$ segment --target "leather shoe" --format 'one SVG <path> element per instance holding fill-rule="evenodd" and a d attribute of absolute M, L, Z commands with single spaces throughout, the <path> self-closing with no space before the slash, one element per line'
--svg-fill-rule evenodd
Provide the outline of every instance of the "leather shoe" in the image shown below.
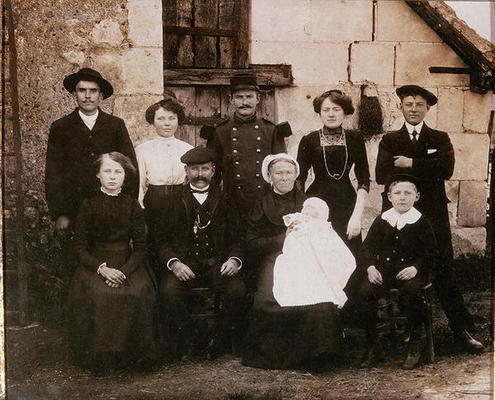
<path fill-rule="evenodd" d="M 485 349 L 482 343 L 474 338 L 466 329 L 462 329 L 455 332 L 454 335 L 457 342 L 462 345 L 464 349 L 470 353 L 479 354 L 485 351 Z"/>
<path fill-rule="evenodd" d="M 373 344 L 366 353 L 363 358 L 359 366 L 361 368 L 372 368 L 376 366 L 377 364 L 383 360 L 383 356 L 381 348 L 382 347 L 378 344 Z"/>
<path fill-rule="evenodd" d="M 422 347 L 422 340 L 412 340 L 409 344 L 408 354 L 405 360 L 402 365 L 402 369 L 410 370 L 415 368 L 422 364 L 422 357 L 420 351 Z"/>

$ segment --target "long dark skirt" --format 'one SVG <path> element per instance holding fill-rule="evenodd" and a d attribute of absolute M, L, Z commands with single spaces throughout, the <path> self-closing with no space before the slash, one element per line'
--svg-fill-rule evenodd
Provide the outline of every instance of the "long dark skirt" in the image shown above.
<path fill-rule="evenodd" d="M 286 368 L 310 361 L 320 356 L 338 352 L 341 342 L 342 333 L 339 321 L 339 314 L 337 306 L 332 303 L 322 303 L 308 306 L 282 307 L 278 304 L 273 296 L 273 269 L 275 260 L 278 254 L 272 254 L 264 259 L 261 265 L 258 287 L 248 321 L 249 325 L 245 341 L 242 363 L 249 366 L 271 369 L 281 369 Z"/>
<path fill-rule="evenodd" d="M 110 288 L 96 271 L 91 271 L 83 266 L 77 268 L 73 277 L 69 291 L 68 306 L 70 327 L 69 331 L 71 347 L 75 363 L 84 365 L 91 364 L 97 353 L 121 353 L 136 360 L 145 359 L 153 359 L 157 353 L 156 340 L 156 289 L 149 271 L 144 264 L 136 270 L 127 280 L 126 284 L 118 288 Z M 119 242 L 97 245 L 94 254 L 98 258 L 106 261 L 109 267 L 117 268 L 124 263 L 128 255 L 128 244 Z"/>
<path fill-rule="evenodd" d="M 160 270 L 160 262 L 157 254 L 157 250 L 160 244 L 156 242 L 156 233 L 158 224 L 168 224 L 171 217 L 171 212 L 172 198 L 174 194 L 182 190 L 183 184 L 177 185 L 149 185 L 143 201 L 147 231 L 148 257 L 151 265 L 157 274 Z"/>

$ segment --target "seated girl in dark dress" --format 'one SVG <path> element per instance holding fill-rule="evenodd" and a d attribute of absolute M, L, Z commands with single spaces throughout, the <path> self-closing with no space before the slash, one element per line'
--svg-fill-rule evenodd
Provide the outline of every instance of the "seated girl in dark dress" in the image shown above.
<path fill-rule="evenodd" d="M 128 363 L 149 365 L 155 357 L 155 337 L 156 291 L 153 279 L 145 263 L 145 226 L 143 212 L 137 200 L 120 192 L 127 174 L 136 172 L 129 159 L 116 151 L 101 155 L 97 161 L 97 177 L 101 183 L 101 190 L 97 195 L 83 201 L 77 218 L 74 247 L 79 264 L 72 279 L 68 302 L 70 329 L 70 341 L 74 363 L 102 373 L 121 367 Z"/>
<path fill-rule="evenodd" d="M 338 306 L 330 302 L 326 302 L 315 304 L 283 307 L 275 300 L 273 292 L 273 277 L 275 261 L 282 251 L 287 229 L 283 220 L 284 215 L 301 212 L 306 196 L 294 186 L 299 170 L 299 166 L 294 158 L 286 154 L 268 155 L 263 162 L 262 171 L 264 179 L 272 185 L 272 189 L 260 200 L 255 205 L 250 214 L 247 230 L 247 243 L 249 250 L 255 252 L 260 260 L 258 284 L 248 322 L 249 326 L 246 336 L 242 360 L 244 365 L 262 368 L 286 368 L 327 356 L 337 351 L 340 345 L 341 331 L 338 322 Z"/>

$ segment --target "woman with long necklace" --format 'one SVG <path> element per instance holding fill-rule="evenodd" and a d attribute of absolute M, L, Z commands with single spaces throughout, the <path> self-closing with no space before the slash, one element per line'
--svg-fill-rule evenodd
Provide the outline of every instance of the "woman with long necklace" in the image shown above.
<path fill-rule="evenodd" d="M 297 159 L 301 169 L 298 179 L 301 188 L 304 188 L 309 170 L 312 166 L 315 178 L 305 193 L 325 200 L 329 208 L 330 220 L 334 229 L 346 243 L 355 256 L 361 243 L 361 219 L 368 197 L 370 178 L 367 156 L 364 141 L 359 131 L 354 131 L 343 129 L 342 124 L 346 116 L 354 112 L 351 98 L 345 95 L 340 90 L 329 90 L 313 100 L 314 111 L 321 117 L 323 125 L 321 129 L 314 131 L 303 137 L 299 145 Z M 357 180 L 357 192 L 352 184 L 349 175 L 352 166 Z"/>

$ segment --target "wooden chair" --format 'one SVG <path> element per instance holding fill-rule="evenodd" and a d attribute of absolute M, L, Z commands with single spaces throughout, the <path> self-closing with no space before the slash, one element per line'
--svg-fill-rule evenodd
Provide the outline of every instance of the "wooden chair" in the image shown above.
<path fill-rule="evenodd" d="M 403 330 L 407 336 L 404 342 L 409 342 L 409 337 L 407 329 L 407 318 L 400 312 L 399 305 L 399 299 L 400 291 L 397 289 L 390 289 L 388 294 L 382 301 L 378 308 L 379 321 L 377 326 L 378 332 L 383 333 L 387 331 L 394 337 L 397 337 L 398 332 Z M 432 317 L 432 284 L 429 283 L 421 289 L 422 298 L 426 309 L 425 327 L 426 335 L 426 344 L 423 355 L 425 363 L 433 363 L 435 359 L 434 341 Z"/>

